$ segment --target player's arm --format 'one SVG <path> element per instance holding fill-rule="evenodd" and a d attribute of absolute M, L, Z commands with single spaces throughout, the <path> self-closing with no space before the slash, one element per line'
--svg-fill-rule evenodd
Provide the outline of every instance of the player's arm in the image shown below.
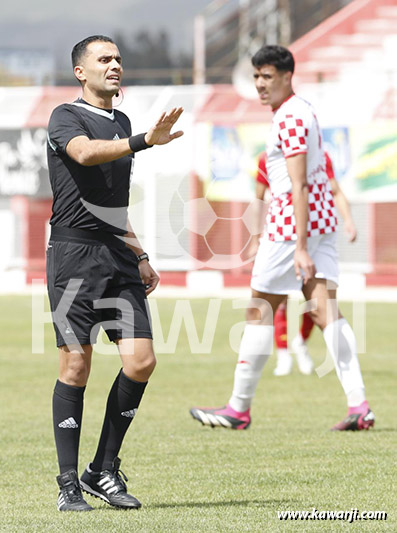
<path fill-rule="evenodd" d="M 297 235 L 296 248 L 294 260 L 296 276 L 301 280 L 301 269 L 304 273 L 303 283 L 305 283 L 314 277 L 316 269 L 314 263 L 308 253 L 307 248 L 308 201 L 307 166 L 307 157 L 305 152 L 286 158 L 287 169 L 292 183 L 292 196 L 294 211 L 296 222 L 296 231 Z"/>
<path fill-rule="evenodd" d="M 144 259 L 138 262 L 138 266 L 140 274 L 142 281 L 145 286 L 146 294 L 148 295 L 155 290 L 158 284 L 160 279 L 158 275 L 155 271 L 151 266 L 148 259 Z M 124 236 L 127 246 L 138 256 L 142 255 L 144 251 L 128 219 L 127 221 L 127 232 Z"/>
<path fill-rule="evenodd" d="M 334 198 L 336 206 L 342 217 L 344 222 L 344 227 L 345 231 L 348 236 L 350 242 L 355 242 L 357 235 L 357 230 L 353 220 L 349 202 L 335 178 L 329 179 L 331 188 Z"/>
<path fill-rule="evenodd" d="M 174 108 L 168 113 L 163 113 L 154 125 L 149 129 L 147 133 L 122 139 L 114 140 L 98 140 L 90 139 L 84 135 L 80 135 L 73 138 L 69 141 L 66 147 L 66 152 L 69 157 L 84 166 L 92 166 L 110 162 L 140 150 L 156 145 L 161 145 L 166 144 L 183 135 L 182 130 L 171 134 L 171 129 L 183 112 L 183 108 Z"/>

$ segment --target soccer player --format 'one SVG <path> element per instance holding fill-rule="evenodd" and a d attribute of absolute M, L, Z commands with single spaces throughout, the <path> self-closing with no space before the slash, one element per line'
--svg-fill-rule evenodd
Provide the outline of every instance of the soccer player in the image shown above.
<path fill-rule="evenodd" d="M 279 306 L 275 314 L 274 321 L 274 338 L 276 346 L 277 361 L 277 365 L 273 372 L 274 376 L 284 376 L 291 373 L 293 361 L 288 349 L 287 336 L 287 308 L 286 299 Z M 309 336 L 314 324 L 307 312 L 303 316 L 302 325 L 299 334 L 293 339 L 292 348 L 295 353 L 299 370 L 303 374 L 308 375 L 312 373 L 314 366 L 306 345 L 306 341 Z M 266 152 L 262 152 L 259 158 L 256 179 L 256 199 L 263 201 L 265 197 L 266 190 L 270 188 L 268 178 L 266 163 L 267 158 Z M 250 257 L 255 256 L 258 250 L 260 241 L 260 221 L 262 217 L 262 213 L 257 209 L 254 215 L 256 219 L 254 223 L 258 231 L 253 235 L 249 252 Z M 329 158 L 327 152 L 325 155 Z"/>
<path fill-rule="evenodd" d="M 287 342 L 287 311 L 286 300 L 279 305 L 274 318 L 275 338 L 275 342 L 277 350 L 277 365 L 273 372 L 274 376 L 284 376 L 291 373 L 293 361 L 288 349 Z M 354 242 L 357 236 L 357 232 L 352 215 L 349 203 L 338 183 L 335 176 L 331 159 L 327 151 L 324 151 L 326 166 L 326 174 L 327 174 L 336 206 L 342 217 L 344 222 L 344 229 L 349 241 Z M 292 350 L 295 354 L 299 370 L 303 374 L 308 375 L 312 373 L 314 366 L 307 347 L 307 341 L 314 326 L 314 322 L 311 318 L 310 313 L 304 313 L 300 330 L 296 337 L 292 341 L 291 346 Z M 259 158 L 256 180 L 256 197 L 261 200 L 264 200 L 265 191 L 269 186 L 266 165 L 266 152 L 262 152 Z M 252 236 L 253 244 L 250 250 L 251 255 L 256 254 L 259 244 L 259 234 Z M 258 212 L 256 217 L 261 218 Z"/>
<path fill-rule="evenodd" d="M 128 494 L 118 455 L 124 437 L 137 411 L 150 376 L 156 364 L 146 298 L 157 286 L 159 279 L 127 220 L 131 168 L 135 153 L 155 145 L 166 144 L 182 135 L 182 131 L 171 134 L 171 129 L 182 113 L 182 107 L 163 114 L 149 131 L 132 137 L 130 121 L 125 114 L 112 108 L 112 97 L 119 92 L 123 71 L 119 49 L 109 37 L 96 35 L 87 38 L 75 45 L 72 52 L 73 73 L 82 86 L 82 97 L 70 104 L 62 104 L 53 111 L 48 125 L 48 159 L 50 180 L 53 192 L 53 213 L 51 219 L 51 233 L 47 254 L 48 291 L 59 353 L 59 375 L 53 394 L 53 422 L 60 473 L 56 478 L 59 486 L 58 507 L 59 511 L 89 511 L 93 508 L 84 500 L 81 489 L 117 508 L 139 508 L 142 504 L 133 496 Z M 111 341 L 115 341 L 123 364 L 109 392 L 102 430 L 96 452 L 79 481 L 77 471 L 84 393 L 90 371 L 92 350 L 101 322 Z"/>
<path fill-rule="evenodd" d="M 348 416 L 332 429 L 339 430 L 362 430 L 374 425 L 374 416 L 368 405 L 357 355 L 354 333 L 339 311 L 336 299 L 338 272 L 336 247 L 336 213 L 327 175 L 321 133 L 315 113 L 310 104 L 293 93 L 292 82 L 294 59 L 290 51 L 280 46 L 268 45 L 261 48 L 252 58 L 255 82 L 261 104 L 271 106 L 274 114 L 272 128 L 267 148 L 267 168 L 272 197 L 267 217 L 267 239 L 262 239 L 254 264 L 251 281 L 252 299 L 246 313 L 247 322 L 241 342 L 232 395 L 227 405 L 221 408 L 192 408 L 190 412 L 195 419 L 206 425 L 245 430 L 251 423 L 250 408 L 264 365 L 272 352 L 274 331 L 273 322 L 274 313 L 289 291 L 301 289 L 306 300 L 317 300 L 317 307 L 312 313 L 312 318 L 322 331 L 335 365 L 337 374 L 347 398 Z"/>

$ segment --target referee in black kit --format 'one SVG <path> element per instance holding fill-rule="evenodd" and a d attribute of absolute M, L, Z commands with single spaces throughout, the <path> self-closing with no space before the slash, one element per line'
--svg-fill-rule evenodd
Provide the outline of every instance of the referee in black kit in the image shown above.
<path fill-rule="evenodd" d="M 59 376 L 53 393 L 53 420 L 60 475 L 56 476 L 59 487 L 58 506 L 59 511 L 88 511 L 93 509 L 83 498 L 81 490 L 102 499 L 114 507 L 139 508 L 141 503 L 128 493 L 118 456 L 124 436 L 135 414 L 156 363 L 152 345 L 152 335 L 145 297 L 156 288 L 160 278 L 150 266 L 148 256 L 141 247 L 127 219 L 131 167 L 135 152 L 169 142 L 183 135 L 182 131 L 171 134 L 171 129 L 182 113 L 183 108 L 174 108 L 168 113 L 163 113 L 157 122 L 147 133 L 131 136 L 131 125 L 126 115 L 112 108 L 112 97 L 119 92 L 123 72 L 119 50 L 110 38 L 96 34 L 75 45 L 72 52 L 74 74 L 82 86 L 82 97 L 73 103 L 60 105 L 52 113 L 48 128 L 48 159 L 50 180 L 53 192 L 53 212 L 50 223 L 52 228 L 47 254 L 47 275 L 49 296 L 59 354 Z M 79 481 L 77 473 L 79 445 L 85 387 L 90 373 L 92 350 L 101 322 L 110 340 L 117 344 L 123 365 L 110 390 L 101 434 L 96 454 Z"/>

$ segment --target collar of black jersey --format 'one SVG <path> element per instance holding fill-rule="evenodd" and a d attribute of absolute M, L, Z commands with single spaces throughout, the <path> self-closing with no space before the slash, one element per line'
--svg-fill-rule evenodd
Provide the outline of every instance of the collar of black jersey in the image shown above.
<path fill-rule="evenodd" d="M 73 105 L 87 109 L 87 110 L 99 115 L 103 116 L 112 120 L 114 120 L 114 110 L 112 109 L 107 109 L 101 108 L 94 106 L 86 101 L 82 98 L 78 98 L 77 100 L 72 103 L 72 105 Z"/>

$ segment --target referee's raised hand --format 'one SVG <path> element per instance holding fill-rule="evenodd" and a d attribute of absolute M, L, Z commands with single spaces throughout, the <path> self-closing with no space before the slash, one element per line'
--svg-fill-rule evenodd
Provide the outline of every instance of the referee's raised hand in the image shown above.
<path fill-rule="evenodd" d="M 173 108 L 169 113 L 163 112 L 154 126 L 145 134 L 145 142 L 149 145 L 161 145 L 166 144 L 173 140 L 182 136 L 184 132 L 180 130 L 171 134 L 171 130 L 172 128 L 179 118 L 183 111 L 182 106 L 177 108 Z"/>

